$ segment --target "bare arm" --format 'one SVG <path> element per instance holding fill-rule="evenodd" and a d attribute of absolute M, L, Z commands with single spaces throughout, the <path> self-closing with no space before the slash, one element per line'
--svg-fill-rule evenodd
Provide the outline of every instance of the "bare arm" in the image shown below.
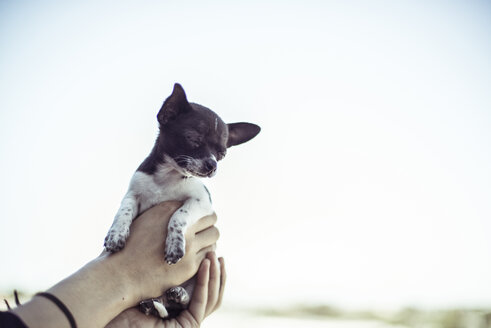
<path fill-rule="evenodd" d="M 213 226 L 216 221 L 215 215 L 203 218 L 190 228 L 186 236 L 188 244 L 186 255 L 178 264 L 170 265 L 163 262 L 165 234 L 168 221 L 173 212 L 181 205 L 177 202 L 167 202 L 156 206 L 142 214 L 131 226 L 131 233 L 125 248 L 120 252 L 113 254 L 103 253 L 70 276 L 48 290 L 65 304 L 73 315 L 79 328 L 90 327 L 103 327 L 118 314 L 143 299 L 158 296 L 165 290 L 186 281 L 195 273 L 208 252 L 214 250 L 214 245 L 218 237 L 218 230 Z M 50 301 L 41 297 L 34 297 L 31 301 L 13 310 L 30 328 L 59 327 L 69 327 L 69 322 L 61 311 Z"/>

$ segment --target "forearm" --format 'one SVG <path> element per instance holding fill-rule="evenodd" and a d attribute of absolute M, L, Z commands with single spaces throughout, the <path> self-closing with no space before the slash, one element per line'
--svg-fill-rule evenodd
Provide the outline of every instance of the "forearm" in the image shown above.
<path fill-rule="evenodd" d="M 75 273 L 51 288 L 47 292 L 53 294 L 67 307 L 74 317 L 78 328 L 91 327 L 102 327 L 123 310 L 135 304 L 136 300 L 134 295 L 130 294 L 129 283 L 125 283 L 127 279 L 119 269 L 121 265 L 117 263 L 119 256 L 102 255 L 89 263 Z M 42 297 L 36 296 L 31 301 L 13 311 L 26 323 L 29 328 L 44 327 L 70 327 L 68 320 L 60 309 L 49 300 Z"/>
<path fill-rule="evenodd" d="M 216 215 L 208 216 L 200 220 L 188 230 L 186 255 L 177 264 L 169 265 L 164 262 L 164 249 L 163 244 L 169 219 L 172 214 L 180 206 L 180 202 L 167 202 L 158 205 L 142 214 L 140 218 L 133 222 L 130 236 L 123 250 L 110 255 L 103 254 L 83 267 L 75 273 L 47 291 L 57 297 L 71 312 L 79 328 L 103 327 L 119 313 L 145 299 L 159 296 L 164 291 L 185 281 L 193 276 L 208 251 L 212 251 L 218 237 L 218 230 L 213 226 L 216 221 Z M 49 300 L 42 297 L 34 297 L 32 300 L 13 311 L 31 328 L 70 327 L 68 320 L 60 309 Z"/>

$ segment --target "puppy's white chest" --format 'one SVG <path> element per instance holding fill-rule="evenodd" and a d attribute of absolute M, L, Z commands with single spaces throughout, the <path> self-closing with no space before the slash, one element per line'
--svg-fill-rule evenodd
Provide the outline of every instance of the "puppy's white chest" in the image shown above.
<path fill-rule="evenodd" d="M 173 214 L 169 222 L 180 227 L 176 230 L 183 234 L 186 228 L 204 215 L 212 214 L 211 200 L 207 190 L 200 180 L 192 177 L 186 178 L 168 166 L 164 164 L 153 175 L 140 171 L 135 172 L 131 180 L 128 192 L 123 199 L 110 230 L 105 240 L 106 249 L 113 252 L 123 248 L 129 233 L 129 227 L 134 218 L 151 207 L 165 201 L 174 200 L 181 201 L 183 204 L 180 209 Z M 175 234 L 169 233 L 167 248 L 171 247 L 166 254 L 166 260 L 176 263 L 184 254 L 184 237 L 177 238 Z"/>
<path fill-rule="evenodd" d="M 181 175 L 170 172 L 162 171 L 152 175 L 147 174 L 143 172 L 136 171 L 131 181 L 129 191 L 137 199 L 140 206 L 139 211 L 140 213 L 153 206 L 159 203 L 170 200 L 186 201 L 188 199 L 205 190 L 203 184 L 198 180 L 194 178 L 183 178 Z"/>

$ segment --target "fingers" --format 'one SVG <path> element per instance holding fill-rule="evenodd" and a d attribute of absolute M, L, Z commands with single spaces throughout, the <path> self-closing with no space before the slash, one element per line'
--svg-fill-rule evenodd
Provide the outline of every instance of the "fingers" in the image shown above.
<path fill-rule="evenodd" d="M 204 318 L 207 304 L 208 292 L 208 288 L 210 273 L 210 264 L 211 264 L 209 259 L 204 259 L 199 269 L 198 274 L 197 280 L 192 299 L 188 309 L 191 315 L 193 316 L 197 323 L 201 323 Z"/>
<path fill-rule="evenodd" d="M 207 257 L 210 261 L 210 267 L 208 289 L 208 301 L 206 307 L 205 313 L 205 317 L 209 315 L 210 313 L 214 311 L 219 298 L 220 286 L 220 264 L 215 253 L 211 252 L 212 253 L 208 253 Z"/>
<path fill-rule="evenodd" d="M 218 299 L 216 304 L 214 308 L 211 312 L 215 311 L 216 310 L 221 306 L 223 298 L 225 286 L 226 284 L 226 274 L 224 258 L 220 257 L 218 260 L 220 264 L 220 283 Z"/>
<path fill-rule="evenodd" d="M 201 259 L 199 260 L 200 264 L 202 260 L 206 257 L 208 253 L 213 252 L 215 252 L 216 248 L 216 242 L 215 244 L 208 246 L 204 248 L 203 248 L 197 252 L 197 258 Z"/>
<path fill-rule="evenodd" d="M 197 252 L 195 257 L 194 258 L 195 264 L 198 269 L 203 260 L 207 257 L 208 253 L 215 252 L 216 248 L 216 244 L 214 244 L 203 248 Z"/>
<path fill-rule="evenodd" d="M 192 240 L 191 249 L 197 252 L 216 243 L 219 238 L 220 234 L 218 229 L 214 226 L 212 226 L 196 234 L 194 240 Z"/>
<path fill-rule="evenodd" d="M 188 310 L 198 324 L 207 316 L 216 310 L 221 305 L 223 297 L 226 280 L 226 275 L 224 259 L 222 258 L 217 258 L 214 252 L 207 253 L 207 258 L 203 260 L 199 269 L 197 280 L 192 299 Z"/>
<path fill-rule="evenodd" d="M 212 214 L 204 217 L 198 220 L 194 225 L 190 227 L 189 231 L 196 233 L 198 233 L 216 224 L 217 220 L 217 217 L 215 213 Z"/>
<path fill-rule="evenodd" d="M 220 306 L 222 301 L 226 279 L 226 274 L 224 260 L 223 258 L 217 259 L 215 252 L 210 252 L 201 264 L 199 269 L 192 299 L 190 304 L 188 310 L 182 312 L 176 319 L 179 323 L 184 322 L 191 323 L 198 328 L 204 318 L 214 311 Z"/>

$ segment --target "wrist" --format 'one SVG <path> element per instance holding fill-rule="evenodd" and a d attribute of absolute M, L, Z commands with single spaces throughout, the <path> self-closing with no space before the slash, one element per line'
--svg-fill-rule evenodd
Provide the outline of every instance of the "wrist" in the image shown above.
<path fill-rule="evenodd" d="M 124 273 L 119 270 L 117 261 L 107 254 L 102 254 L 88 263 L 75 273 L 51 288 L 47 292 L 52 294 L 58 298 L 71 312 L 75 318 L 78 327 L 86 327 L 103 326 L 113 318 L 124 310 L 134 305 L 135 303 L 131 296 L 127 282 Z"/>
<path fill-rule="evenodd" d="M 104 276 L 108 277 L 109 283 L 108 287 L 114 295 L 113 298 L 122 302 L 123 310 L 136 305 L 142 300 L 154 297 L 160 296 L 161 290 L 154 290 L 153 286 L 158 285 L 157 281 L 161 284 L 166 281 L 161 277 L 167 274 L 151 272 L 143 266 L 138 264 L 131 260 L 134 255 L 128 255 L 126 248 L 121 251 L 116 253 L 110 253 L 104 252 L 93 261 L 95 265 L 100 267 L 99 271 L 104 271 Z"/>
<path fill-rule="evenodd" d="M 118 253 L 113 254 L 106 252 L 105 251 L 87 265 L 92 267 L 96 275 L 100 275 L 104 279 L 102 289 L 109 299 L 114 301 L 114 306 L 120 307 L 121 311 L 129 307 L 133 306 L 139 301 L 135 292 L 135 280 L 132 276 L 131 271 L 131 264 L 125 263 L 125 259 Z"/>

